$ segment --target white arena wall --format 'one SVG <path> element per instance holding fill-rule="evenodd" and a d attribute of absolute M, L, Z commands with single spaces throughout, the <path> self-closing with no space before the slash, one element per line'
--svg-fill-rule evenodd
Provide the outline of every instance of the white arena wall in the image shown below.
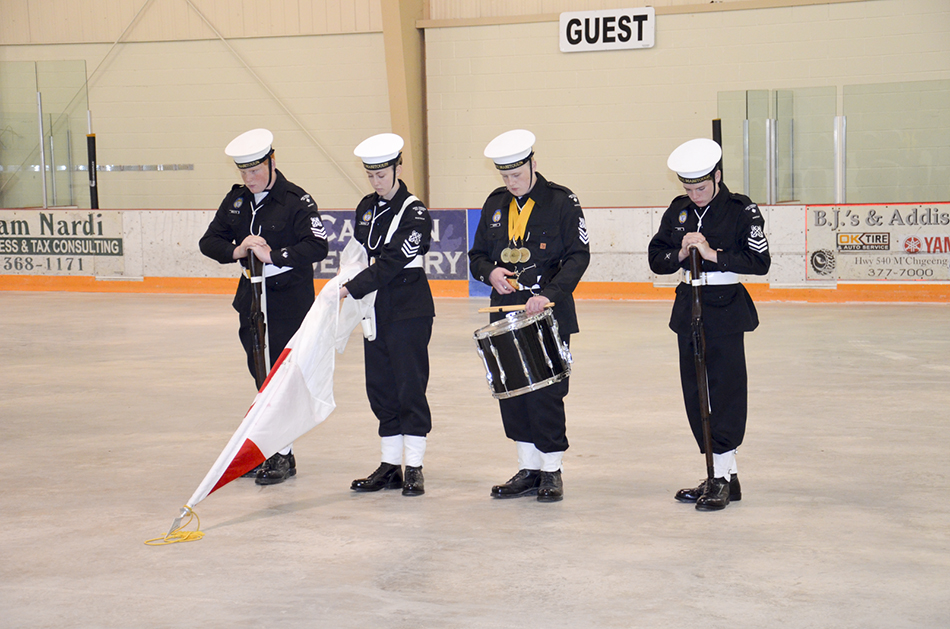
<path fill-rule="evenodd" d="M 741 278 L 759 298 L 800 301 L 950 301 L 950 203 L 871 206 L 763 206 L 773 263 L 767 276 Z M 212 210 L 2 210 L 0 218 L 0 290 L 76 290 L 114 292 L 232 293 L 238 273 L 238 265 L 221 265 L 201 255 L 196 244 L 214 215 Z M 592 261 L 577 293 L 580 298 L 637 299 L 666 299 L 678 276 L 656 276 L 648 268 L 647 248 L 665 208 L 594 208 L 585 209 L 591 241 Z M 485 296 L 486 288 L 468 278 L 466 254 L 478 209 L 432 209 L 434 221 L 433 248 L 427 255 L 426 265 L 436 296 Z M 316 282 L 335 274 L 337 253 L 352 236 L 352 209 L 321 211 L 331 237 L 331 255 L 315 267 Z M 837 267 L 823 268 L 815 263 L 816 252 L 823 264 L 837 259 Z M 98 242 L 103 253 L 79 252 Z"/>

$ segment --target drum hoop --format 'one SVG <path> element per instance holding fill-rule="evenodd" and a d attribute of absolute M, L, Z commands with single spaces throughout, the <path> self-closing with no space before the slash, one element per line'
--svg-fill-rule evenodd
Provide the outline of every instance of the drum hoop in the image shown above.
<path fill-rule="evenodd" d="M 568 364 L 564 372 L 546 379 L 512 391 L 496 392 L 492 389 L 492 394 L 495 399 L 507 399 L 525 394 L 534 391 L 538 390 L 559 382 L 570 376 L 571 370 L 570 364 Z"/>
<path fill-rule="evenodd" d="M 475 331 L 474 336 L 476 341 L 489 337 L 498 335 L 526 327 L 544 319 L 548 319 L 553 327 L 556 322 L 550 309 L 546 309 L 541 312 L 533 315 L 526 315 L 524 311 L 518 311 L 507 314 L 505 318 L 491 323 Z"/>

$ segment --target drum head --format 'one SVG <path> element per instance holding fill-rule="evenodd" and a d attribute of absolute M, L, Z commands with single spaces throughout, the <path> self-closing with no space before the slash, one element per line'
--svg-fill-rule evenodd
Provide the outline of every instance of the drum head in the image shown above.
<path fill-rule="evenodd" d="M 550 319 L 549 324 L 554 322 L 552 310 L 547 308 L 540 313 L 532 315 L 528 315 L 524 310 L 508 313 L 504 318 L 494 322 L 479 329 L 474 333 L 476 339 L 482 339 L 490 336 L 494 336 L 525 327 L 543 319 Z"/>

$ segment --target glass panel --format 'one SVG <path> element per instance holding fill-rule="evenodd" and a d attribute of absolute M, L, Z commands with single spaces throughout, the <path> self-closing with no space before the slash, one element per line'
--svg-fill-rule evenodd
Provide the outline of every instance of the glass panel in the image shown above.
<path fill-rule="evenodd" d="M 38 148 L 38 126 L 36 100 L 36 68 L 34 62 L 2 62 L 0 66 L 0 93 L 3 97 L 0 101 L 0 208 L 42 207 L 42 194 Z"/>
<path fill-rule="evenodd" d="M 777 202 L 791 202 L 809 204 L 834 203 L 834 118 L 836 114 L 836 88 L 832 86 L 775 91 L 775 114 L 777 129 Z"/>
<path fill-rule="evenodd" d="M 843 87 L 844 113 L 847 119 L 847 199 L 849 203 L 930 202 L 950 200 L 950 106 L 950 80 L 847 86 Z"/>
<path fill-rule="evenodd" d="M 767 143 L 766 122 L 769 118 L 769 90 L 752 90 L 746 92 L 746 117 L 748 121 L 749 163 L 749 191 L 748 195 L 753 201 L 765 204 L 767 197 Z"/>
<path fill-rule="evenodd" d="M 0 62 L 0 114 L 0 207 L 12 208 L 43 207 L 43 186 L 46 186 L 47 204 L 51 206 L 89 206 L 88 172 L 77 167 L 85 162 L 85 122 L 87 107 L 85 61 Z M 37 102 L 37 91 L 42 94 L 43 116 L 43 145 L 46 155 L 46 173 L 40 173 L 40 137 Z"/>
<path fill-rule="evenodd" d="M 722 163 L 723 180 L 730 189 L 734 192 L 744 193 L 746 189 L 744 159 L 744 123 L 746 116 L 746 91 L 734 91 L 732 92 L 719 92 L 718 97 L 718 116 L 721 122 L 723 156 Z"/>
<path fill-rule="evenodd" d="M 48 114 L 49 124 L 46 141 L 47 186 L 48 203 L 52 206 L 75 206 L 89 207 L 88 171 L 78 171 L 77 166 L 87 162 L 85 147 L 87 103 L 85 61 L 71 61 L 37 62 L 37 86 L 42 95 L 44 113 Z"/>
<path fill-rule="evenodd" d="M 834 199 L 834 120 L 836 113 L 836 87 L 821 87 L 769 91 L 747 91 L 719 92 L 718 97 L 718 111 L 722 124 L 724 163 L 724 177 L 733 191 L 742 191 L 759 203 L 766 203 L 768 185 L 766 119 L 775 119 L 777 191 L 777 202 L 814 203 L 832 203 Z M 749 162 L 746 167 L 743 162 L 746 141 L 748 142 Z M 743 122 L 748 119 L 748 138 L 743 136 Z"/>
<path fill-rule="evenodd" d="M 773 95 L 773 107 L 776 130 L 775 134 L 776 142 L 776 203 L 795 201 L 795 190 L 794 127 L 795 123 L 794 108 L 794 90 L 774 90 Z"/>

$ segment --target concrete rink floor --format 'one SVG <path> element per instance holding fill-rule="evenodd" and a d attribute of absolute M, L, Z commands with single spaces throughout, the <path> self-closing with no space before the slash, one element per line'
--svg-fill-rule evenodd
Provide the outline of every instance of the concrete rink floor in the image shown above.
<path fill-rule="evenodd" d="M 355 495 L 348 483 L 376 469 L 379 453 L 377 426 L 364 396 L 361 341 L 356 335 L 336 365 L 336 412 L 295 444 L 298 477 L 266 489 L 240 478 L 196 506 L 205 539 L 156 548 L 142 542 L 163 535 L 239 424 L 253 397 L 229 296 L 200 296 L 1 292 L 0 420 L 4 455 L 0 461 L 0 627 L 250 627 L 405 628 L 750 627 L 950 627 L 950 417 L 950 305 L 759 303 L 761 327 L 747 337 L 751 419 L 738 462 L 745 497 L 721 512 L 703 513 L 673 500 L 674 491 L 700 481 L 706 469 L 685 422 L 667 302 L 579 301 L 581 334 L 574 336 L 564 502 L 544 505 L 531 498 L 493 502 L 488 490 L 517 471 L 515 448 L 506 438 L 471 338 L 488 317 L 475 312 L 486 300 L 439 299 L 431 350 L 430 400 L 434 418 L 425 465 L 427 495 L 410 499 L 395 491 Z"/>

